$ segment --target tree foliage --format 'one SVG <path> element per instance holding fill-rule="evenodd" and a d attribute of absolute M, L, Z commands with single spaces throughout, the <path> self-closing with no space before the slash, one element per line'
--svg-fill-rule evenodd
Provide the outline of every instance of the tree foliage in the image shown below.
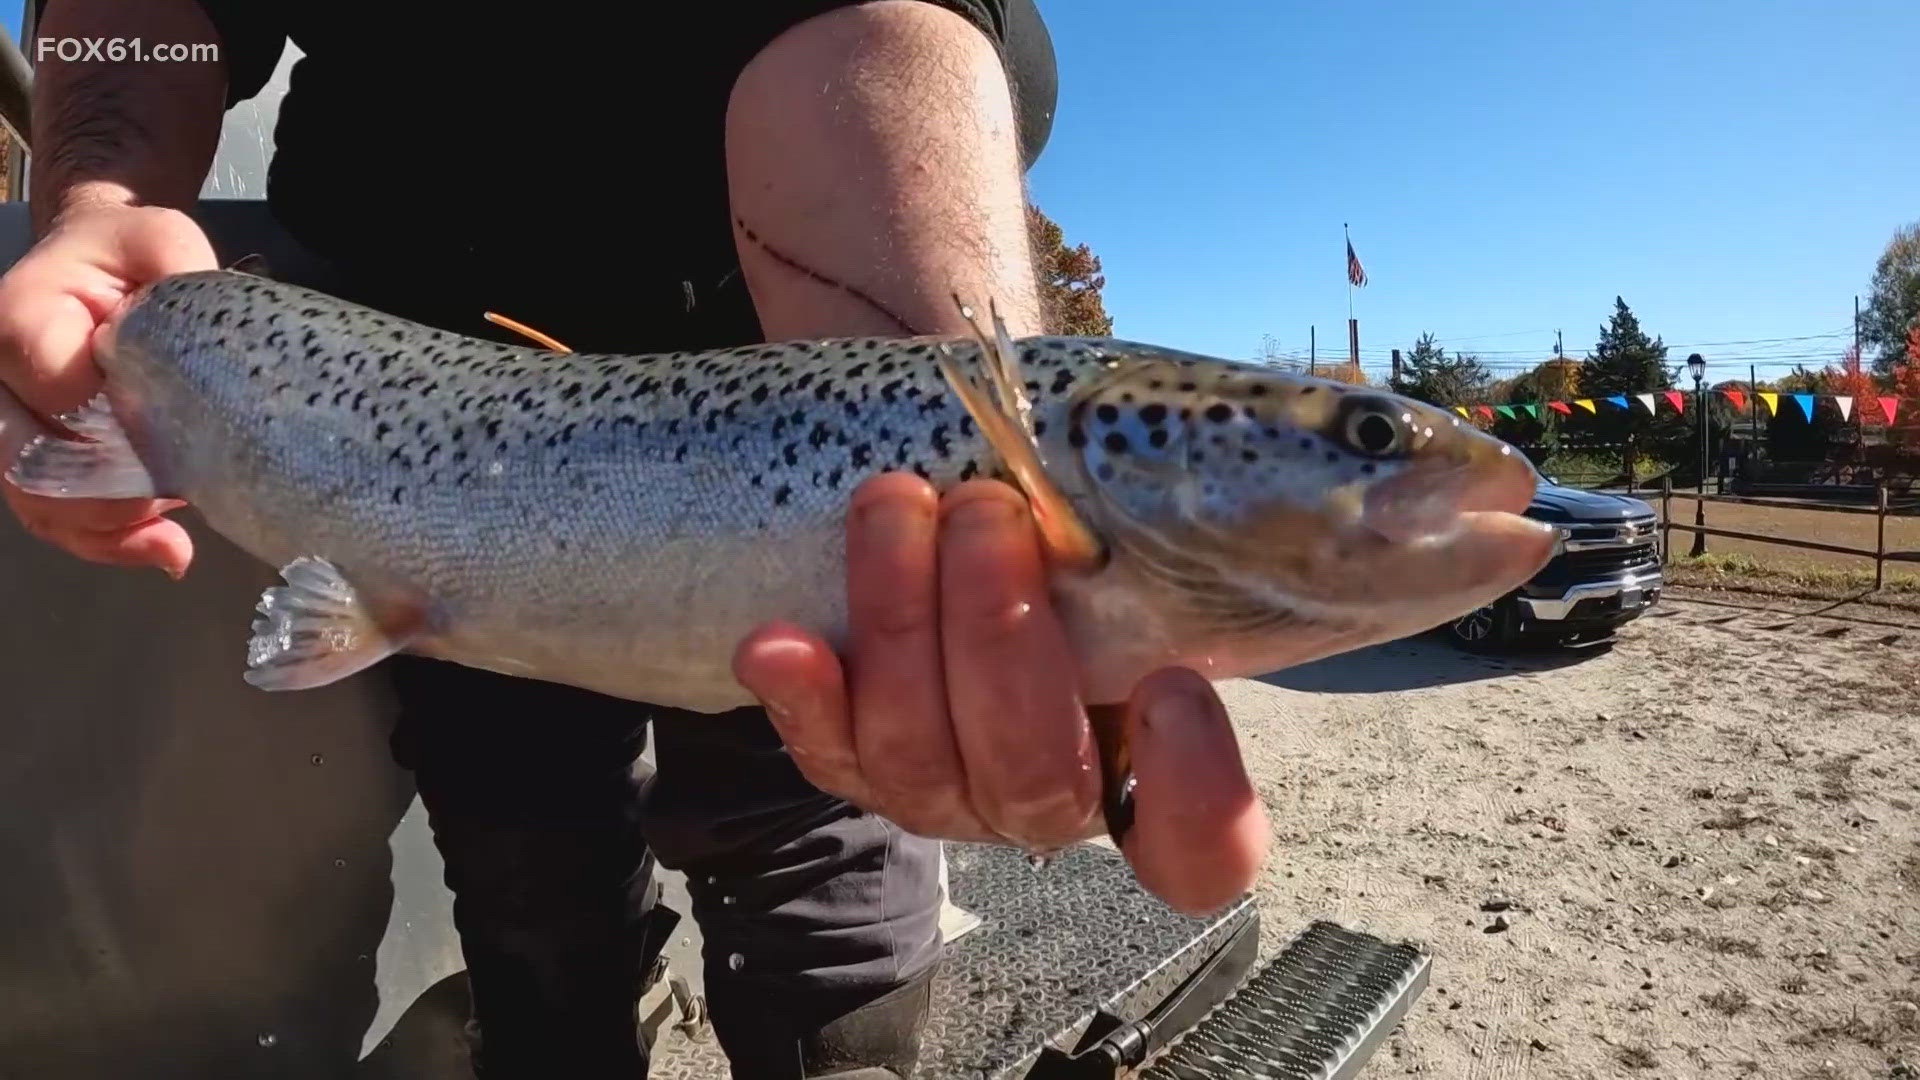
<path fill-rule="evenodd" d="M 1450 357 L 1429 332 L 1424 334 L 1403 357 L 1400 375 L 1390 378 L 1389 387 L 1396 393 L 1445 407 L 1483 401 L 1492 382 L 1492 375 L 1475 356 L 1455 353 Z"/>
<path fill-rule="evenodd" d="M 1860 408 L 1882 392 L 1879 381 L 1864 365 L 1858 348 L 1848 347 L 1837 364 L 1827 366 L 1821 373 L 1820 382 L 1824 385 L 1826 393 L 1847 396 L 1853 399 L 1853 416 L 1858 417 Z"/>
<path fill-rule="evenodd" d="M 1113 323 L 1105 308 L 1101 292 L 1106 282 L 1100 261 L 1084 243 L 1070 247 L 1066 243 L 1063 229 L 1036 206 L 1028 204 L 1028 233 L 1041 293 L 1042 319 L 1048 333 L 1081 336 L 1111 336 Z"/>
<path fill-rule="evenodd" d="M 1874 368 L 1885 374 L 1903 360 L 1912 336 L 1920 327 L 1920 221 L 1896 231 L 1877 263 L 1871 284 L 1869 299 L 1861 314 L 1861 337 L 1866 344 L 1878 350 Z"/>
<path fill-rule="evenodd" d="M 1673 387 L 1672 374 L 1667 365 L 1667 347 L 1659 336 L 1649 336 L 1623 298 L 1616 296 L 1614 314 L 1601 329 L 1595 346 L 1580 364 L 1579 393 L 1582 397 L 1597 399 L 1614 396 L 1663 391 Z M 1683 418 L 1671 412 L 1652 415 L 1642 408 L 1603 408 L 1586 422 L 1598 441 L 1632 443 L 1644 449 L 1684 445 L 1689 428 Z"/>

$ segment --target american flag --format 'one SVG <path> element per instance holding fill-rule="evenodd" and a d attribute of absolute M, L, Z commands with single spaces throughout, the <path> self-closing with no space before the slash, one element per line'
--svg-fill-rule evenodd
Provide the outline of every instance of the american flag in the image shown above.
<path fill-rule="evenodd" d="M 1364 287 L 1369 280 L 1355 252 L 1349 238 L 1346 243 L 1347 271 L 1349 280 L 1352 285 Z"/>

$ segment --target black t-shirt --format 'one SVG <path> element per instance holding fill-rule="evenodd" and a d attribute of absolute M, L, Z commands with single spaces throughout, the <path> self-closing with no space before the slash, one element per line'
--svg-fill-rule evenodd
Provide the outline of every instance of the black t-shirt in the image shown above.
<path fill-rule="evenodd" d="M 747 62 L 786 28 L 854 0 L 779 0 L 648 5 L 558 0 L 521 6 L 510 21 L 480 7 L 409 0 L 362 6 L 315 0 L 199 0 L 218 27 L 231 80 L 230 105 L 258 93 L 290 39 L 302 52 L 281 107 L 267 195 L 277 217 L 305 245 L 340 264 L 391 310 L 481 333 L 480 307 L 500 310 L 585 351 L 711 347 L 759 339 L 732 238 L 724 157 L 724 116 L 734 78 Z M 991 39 L 1007 67 L 1019 112 L 1023 153 L 1031 165 L 1050 132 L 1056 91 L 1053 48 L 1032 0 L 927 0 L 961 13 Z"/>

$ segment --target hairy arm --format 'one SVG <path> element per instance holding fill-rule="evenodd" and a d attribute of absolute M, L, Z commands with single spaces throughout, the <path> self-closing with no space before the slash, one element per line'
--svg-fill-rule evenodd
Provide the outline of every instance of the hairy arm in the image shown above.
<path fill-rule="evenodd" d="M 1025 198 L 1014 109 L 1006 75 L 992 43 L 961 15 L 921 0 L 884 0 L 839 8 L 788 29 L 745 67 L 735 85 L 727 117 L 727 153 L 737 245 L 765 334 L 772 340 L 837 335 L 965 332 L 966 327 L 951 298 L 956 293 L 983 311 L 991 297 L 1015 336 L 1039 331 L 1039 304 L 1026 229 Z"/>
<path fill-rule="evenodd" d="M 186 209 L 193 204 L 216 151 L 225 104 L 227 69 L 224 61 L 139 62 L 101 58 L 64 61 L 51 49 L 37 59 L 33 122 L 36 139 L 31 164 L 30 206 L 36 234 L 43 234 L 66 210 L 104 205 L 146 205 Z M 220 37 L 196 0 L 51 0 L 36 31 L 43 39 L 138 39 L 146 45 L 209 44 L 219 49 Z"/>

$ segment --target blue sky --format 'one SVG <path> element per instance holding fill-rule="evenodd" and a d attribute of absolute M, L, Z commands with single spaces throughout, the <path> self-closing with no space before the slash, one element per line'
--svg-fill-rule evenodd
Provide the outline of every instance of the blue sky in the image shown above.
<path fill-rule="evenodd" d="M 1181 5 L 1143 0 L 1039 0 L 1060 56 L 1061 94 L 1053 140 L 1031 178 L 1035 201 L 1103 259 L 1116 334 L 1240 358 L 1261 350 L 1263 334 L 1304 355 L 1315 323 L 1322 353 L 1345 353 L 1344 221 L 1372 282 L 1354 296 L 1368 366 L 1427 331 L 1505 366 L 1549 357 L 1559 328 L 1571 356 L 1588 349 L 1620 293 L 1652 333 L 1739 371 L 1752 359 L 1826 361 L 1850 341 L 1853 295 L 1865 293 L 1875 260 L 1896 228 L 1920 215 L 1920 5 L 1911 0 L 1583 2 L 1354 0 L 1326 3 L 1227 0 Z"/>
<path fill-rule="evenodd" d="M 1911 1 L 1553 0 L 1353 0 L 1315 4 L 1266 0 L 1039 0 L 1059 53 L 1061 93 L 1053 140 L 1030 179 L 1036 201 L 1103 259 L 1117 334 L 1223 356 L 1254 356 L 1270 334 L 1279 350 L 1304 355 L 1315 324 L 1323 355 L 1344 353 L 1347 304 L 1341 224 L 1347 222 L 1372 283 L 1354 294 L 1365 362 L 1373 368 L 1428 329 L 1447 347 L 1474 350 L 1503 373 L 1550 355 L 1558 328 L 1571 356 L 1588 349 L 1619 293 L 1679 354 L 1699 348 L 1726 378 L 1761 360 L 1763 374 L 1832 359 L 1849 340 L 1853 295 L 1865 293 L 1874 260 L 1896 227 L 1920 218 L 1920 5 Z M 0 15 L 18 35 L 20 0 L 0 0 Z"/>

